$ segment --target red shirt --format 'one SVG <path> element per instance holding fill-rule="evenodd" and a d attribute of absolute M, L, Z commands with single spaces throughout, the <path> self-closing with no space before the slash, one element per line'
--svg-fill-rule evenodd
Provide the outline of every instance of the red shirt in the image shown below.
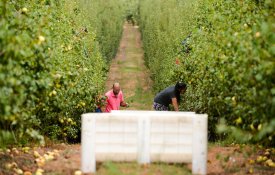
<path fill-rule="evenodd" d="M 105 95 L 107 97 L 107 101 L 106 110 L 105 112 L 111 112 L 111 110 L 119 110 L 121 102 L 125 101 L 124 100 L 122 91 L 119 92 L 117 96 L 114 95 L 113 90 L 108 91 Z"/>

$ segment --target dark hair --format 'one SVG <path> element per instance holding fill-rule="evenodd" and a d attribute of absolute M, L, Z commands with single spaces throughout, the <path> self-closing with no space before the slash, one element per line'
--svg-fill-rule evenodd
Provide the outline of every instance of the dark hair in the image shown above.
<path fill-rule="evenodd" d="M 177 82 L 175 86 L 175 94 L 177 99 L 178 105 L 180 102 L 180 94 L 181 90 L 186 89 L 187 88 L 187 84 L 183 82 Z"/>
<path fill-rule="evenodd" d="M 186 83 L 182 82 L 177 82 L 175 86 L 175 90 L 178 91 L 182 90 L 187 88 L 187 87 Z"/>

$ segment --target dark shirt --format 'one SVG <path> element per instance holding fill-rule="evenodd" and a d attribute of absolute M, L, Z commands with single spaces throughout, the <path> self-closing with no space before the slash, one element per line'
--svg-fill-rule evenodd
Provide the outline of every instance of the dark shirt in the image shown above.
<path fill-rule="evenodd" d="M 170 86 L 158 93 L 154 99 L 154 102 L 164 105 L 167 107 L 169 107 L 169 104 L 172 104 L 172 98 L 176 98 L 175 90 L 175 86 Z"/>

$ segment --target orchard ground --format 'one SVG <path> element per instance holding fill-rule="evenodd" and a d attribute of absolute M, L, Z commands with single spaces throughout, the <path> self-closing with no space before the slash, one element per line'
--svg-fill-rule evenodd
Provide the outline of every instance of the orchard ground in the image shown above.
<path fill-rule="evenodd" d="M 131 103 L 128 109 L 147 110 L 151 110 L 152 102 L 154 95 L 151 90 L 151 82 L 149 72 L 144 64 L 141 37 L 138 27 L 125 23 L 123 34 L 116 58 L 112 60 L 108 77 L 106 84 L 106 91 L 109 90 L 114 82 L 119 82 L 124 93 L 126 102 Z M 32 146 L 20 148 L 12 148 L 0 150 L 0 175 L 8 175 L 24 173 L 27 174 L 38 174 L 44 170 L 43 174 L 49 175 L 74 174 L 80 173 L 80 144 L 73 145 L 61 143 L 54 143 L 48 140 L 45 147 L 36 147 Z M 207 167 L 209 175 L 219 175 L 224 174 L 235 175 L 239 174 L 270 175 L 274 175 L 275 167 L 268 166 L 275 161 L 275 148 L 268 149 L 255 145 L 228 145 L 217 143 L 209 143 Z M 97 174 L 108 175 L 132 174 L 141 175 L 182 175 L 191 174 L 191 164 L 177 164 L 153 163 L 147 166 L 141 166 L 136 163 L 124 163 L 104 162 L 98 164 Z"/>

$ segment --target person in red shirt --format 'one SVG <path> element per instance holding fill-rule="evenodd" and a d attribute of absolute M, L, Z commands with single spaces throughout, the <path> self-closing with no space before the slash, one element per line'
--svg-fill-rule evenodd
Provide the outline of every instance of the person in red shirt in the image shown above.
<path fill-rule="evenodd" d="M 111 110 L 119 110 L 121 105 L 123 107 L 127 107 L 129 106 L 124 100 L 123 94 L 120 88 L 120 87 L 119 83 L 114 83 L 112 89 L 105 94 L 106 98 L 106 107 L 105 112 L 111 112 Z"/>

